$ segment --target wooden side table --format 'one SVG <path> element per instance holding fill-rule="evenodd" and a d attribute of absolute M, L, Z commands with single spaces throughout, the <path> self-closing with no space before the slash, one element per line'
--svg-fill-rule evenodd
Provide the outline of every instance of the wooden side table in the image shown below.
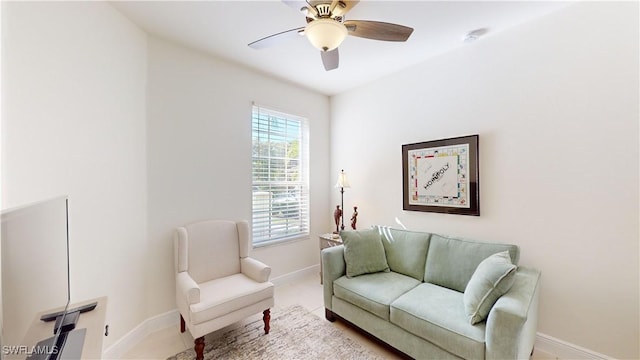
<path fill-rule="evenodd" d="M 319 236 L 319 241 L 320 253 L 324 249 L 330 247 L 341 245 L 343 244 L 341 237 L 337 234 L 327 233 Z M 323 283 L 322 276 L 322 259 L 320 259 L 320 280 L 321 284 Z"/>

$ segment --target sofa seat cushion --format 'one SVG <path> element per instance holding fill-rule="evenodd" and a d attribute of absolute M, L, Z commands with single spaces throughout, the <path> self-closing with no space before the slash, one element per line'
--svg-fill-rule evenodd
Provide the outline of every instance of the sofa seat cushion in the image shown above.
<path fill-rule="evenodd" d="M 402 295 L 420 284 L 421 282 L 411 277 L 393 272 L 383 272 L 379 273 L 367 274 L 352 278 L 344 276 L 336 280 L 333 284 L 335 296 L 380 317 L 381 318 L 388 321 L 390 312 L 389 307 L 392 302 Z"/>
<path fill-rule="evenodd" d="M 201 293 L 201 299 L 207 299 L 204 301 L 190 305 L 191 313 L 191 320 L 193 324 L 198 324 L 230 313 L 274 296 L 274 285 L 270 282 L 258 282 L 248 277 L 241 273 L 199 284 Z"/>
<path fill-rule="evenodd" d="M 423 283 L 400 297 L 391 304 L 390 315 L 391 322 L 409 332 L 430 342 L 451 353 L 464 358 L 482 359 L 485 355 L 485 322 L 470 326 L 463 304 L 463 293 L 429 283 Z"/>

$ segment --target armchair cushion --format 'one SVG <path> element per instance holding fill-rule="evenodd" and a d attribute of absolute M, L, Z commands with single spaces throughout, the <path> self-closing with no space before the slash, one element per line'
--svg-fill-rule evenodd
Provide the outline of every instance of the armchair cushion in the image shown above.
<path fill-rule="evenodd" d="M 186 239 L 188 264 L 187 270 L 194 280 L 199 284 L 214 279 L 235 274 L 240 273 L 240 249 L 238 229 L 236 223 L 232 221 L 216 220 L 211 220 L 190 224 L 185 226 L 186 231 L 182 231 L 178 233 L 179 237 L 183 234 L 187 235 Z"/>
<path fill-rule="evenodd" d="M 190 305 L 192 324 L 197 324 L 208 321 L 259 302 L 266 299 L 273 298 L 274 294 L 274 285 L 270 282 L 257 282 L 242 274 L 233 275 L 213 280 L 200 284 L 201 294 L 201 302 Z"/>
<path fill-rule="evenodd" d="M 470 324 L 475 324 L 485 319 L 498 298 L 507 292 L 514 283 L 517 266 L 512 264 L 508 251 L 504 251 L 490 256 L 480 263 L 471 278 L 465 290 L 463 299 L 465 311 L 468 317 Z"/>
<path fill-rule="evenodd" d="M 241 272 L 245 275 L 257 282 L 264 282 L 268 281 L 271 272 L 271 268 L 263 263 L 259 261 L 249 257 L 241 258 Z"/>

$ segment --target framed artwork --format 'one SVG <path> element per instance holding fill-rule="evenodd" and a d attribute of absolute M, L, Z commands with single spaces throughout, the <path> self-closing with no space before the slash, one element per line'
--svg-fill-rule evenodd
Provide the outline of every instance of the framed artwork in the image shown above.
<path fill-rule="evenodd" d="M 403 189 L 403 210 L 479 216 L 479 188 L 478 135 L 468 136 L 402 145 Z"/>

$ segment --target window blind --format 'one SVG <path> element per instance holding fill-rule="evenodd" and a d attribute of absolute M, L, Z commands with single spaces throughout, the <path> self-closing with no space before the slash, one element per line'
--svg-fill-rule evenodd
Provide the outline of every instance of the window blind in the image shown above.
<path fill-rule="evenodd" d="M 254 105 L 252 115 L 252 230 L 254 247 L 292 239 L 309 236 L 308 145 L 308 128 L 306 119 Z"/>

